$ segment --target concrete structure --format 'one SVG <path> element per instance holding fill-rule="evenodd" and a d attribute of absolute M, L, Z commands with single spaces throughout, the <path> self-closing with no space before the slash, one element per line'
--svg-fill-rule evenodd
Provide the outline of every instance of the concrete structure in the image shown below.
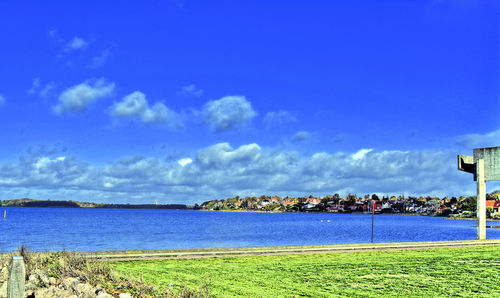
<path fill-rule="evenodd" d="M 24 261 L 22 256 L 13 256 L 12 259 L 9 275 L 7 291 L 7 298 L 25 298 L 25 266 Z"/>
<path fill-rule="evenodd" d="M 477 181 L 477 240 L 486 240 L 486 181 L 500 180 L 500 147 L 490 147 L 488 148 L 479 148 L 473 149 L 473 156 L 458 155 L 458 169 L 470 173 L 474 174 L 474 181 Z"/>

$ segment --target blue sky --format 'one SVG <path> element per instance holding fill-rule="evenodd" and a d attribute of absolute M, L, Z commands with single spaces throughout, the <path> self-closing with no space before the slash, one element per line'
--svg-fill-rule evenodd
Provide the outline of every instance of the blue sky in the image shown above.
<path fill-rule="evenodd" d="M 111 2 L 97 1 L 32 1 L 22 4 L 3 1 L 0 5 L 0 139 L 0 199 L 27 197 L 108 202 L 150 203 L 157 199 L 163 203 L 191 203 L 237 195 L 315 195 L 364 193 L 450 196 L 474 194 L 475 188 L 472 176 L 456 171 L 456 154 L 472 154 L 472 148 L 500 145 L 500 129 L 498 7 L 496 1 L 188 1 Z M 489 181 L 488 192 L 500 185 Z"/>

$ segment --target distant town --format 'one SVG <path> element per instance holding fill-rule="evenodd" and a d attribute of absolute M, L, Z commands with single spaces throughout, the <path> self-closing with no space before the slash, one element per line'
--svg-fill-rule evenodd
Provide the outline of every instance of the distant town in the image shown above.
<path fill-rule="evenodd" d="M 320 212 L 343 213 L 407 213 L 437 216 L 444 216 L 462 218 L 470 218 L 475 217 L 476 207 L 476 196 L 446 197 L 442 198 L 436 197 L 389 196 L 380 197 L 375 194 L 360 196 L 349 194 L 344 197 L 335 194 L 322 197 L 290 197 L 266 196 L 241 198 L 238 196 L 221 200 L 206 201 L 200 205 L 195 204 L 194 209 L 210 210 L 243 211 L 294 212 Z M 500 219 L 500 189 L 487 195 L 487 214 L 489 218 Z"/>
<path fill-rule="evenodd" d="M 380 197 L 375 194 L 360 196 L 352 194 L 342 197 L 338 194 L 321 197 L 310 196 L 304 197 L 284 197 L 274 196 L 246 197 L 242 198 L 238 196 L 219 200 L 212 200 L 190 206 L 183 204 L 159 204 L 157 200 L 152 204 L 117 204 L 54 200 L 37 200 L 28 198 L 7 200 L 0 200 L 0 207 L 42 207 L 65 208 L 98 208 L 143 209 L 187 209 L 217 211 L 249 211 L 272 212 L 318 212 L 341 213 L 361 213 L 414 214 L 434 216 L 441 216 L 455 218 L 474 218 L 476 214 L 476 196 L 445 197 L 443 198 L 427 196 L 384 196 Z M 500 189 L 487 195 L 486 205 L 488 218 L 495 219 L 500 219 Z"/>

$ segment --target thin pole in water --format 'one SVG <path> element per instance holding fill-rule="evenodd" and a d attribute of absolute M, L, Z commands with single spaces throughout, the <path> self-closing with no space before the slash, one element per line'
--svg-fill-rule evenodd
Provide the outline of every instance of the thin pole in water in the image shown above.
<path fill-rule="evenodd" d="M 373 243 L 374 233 L 374 221 L 375 207 L 375 205 L 376 207 L 375 202 L 373 202 L 372 213 L 372 222 L 371 237 L 371 243 Z"/>
<path fill-rule="evenodd" d="M 6 210 L 4 210 L 4 221 L 6 218 Z"/>

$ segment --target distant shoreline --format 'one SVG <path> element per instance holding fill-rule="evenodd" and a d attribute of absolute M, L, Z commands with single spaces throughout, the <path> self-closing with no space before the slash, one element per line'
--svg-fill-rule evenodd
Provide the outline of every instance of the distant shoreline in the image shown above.
<path fill-rule="evenodd" d="M 0 206 L 0 208 L 49 208 L 70 209 L 133 209 L 154 210 L 194 210 L 199 211 L 191 207 L 187 206 L 184 208 L 180 208 L 167 206 L 157 207 L 136 207 L 132 206 L 114 207 L 78 207 L 58 206 Z"/>
<path fill-rule="evenodd" d="M 14 200 L 8 200 L 0 201 L 0 207 L 22 207 L 31 208 L 35 207 L 42 208 L 83 208 L 106 209 L 171 209 L 188 210 L 193 208 L 184 204 L 118 204 L 96 203 L 85 202 L 71 201 L 56 201 L 44 200 L 22 199 L 16 199 Z"/>

